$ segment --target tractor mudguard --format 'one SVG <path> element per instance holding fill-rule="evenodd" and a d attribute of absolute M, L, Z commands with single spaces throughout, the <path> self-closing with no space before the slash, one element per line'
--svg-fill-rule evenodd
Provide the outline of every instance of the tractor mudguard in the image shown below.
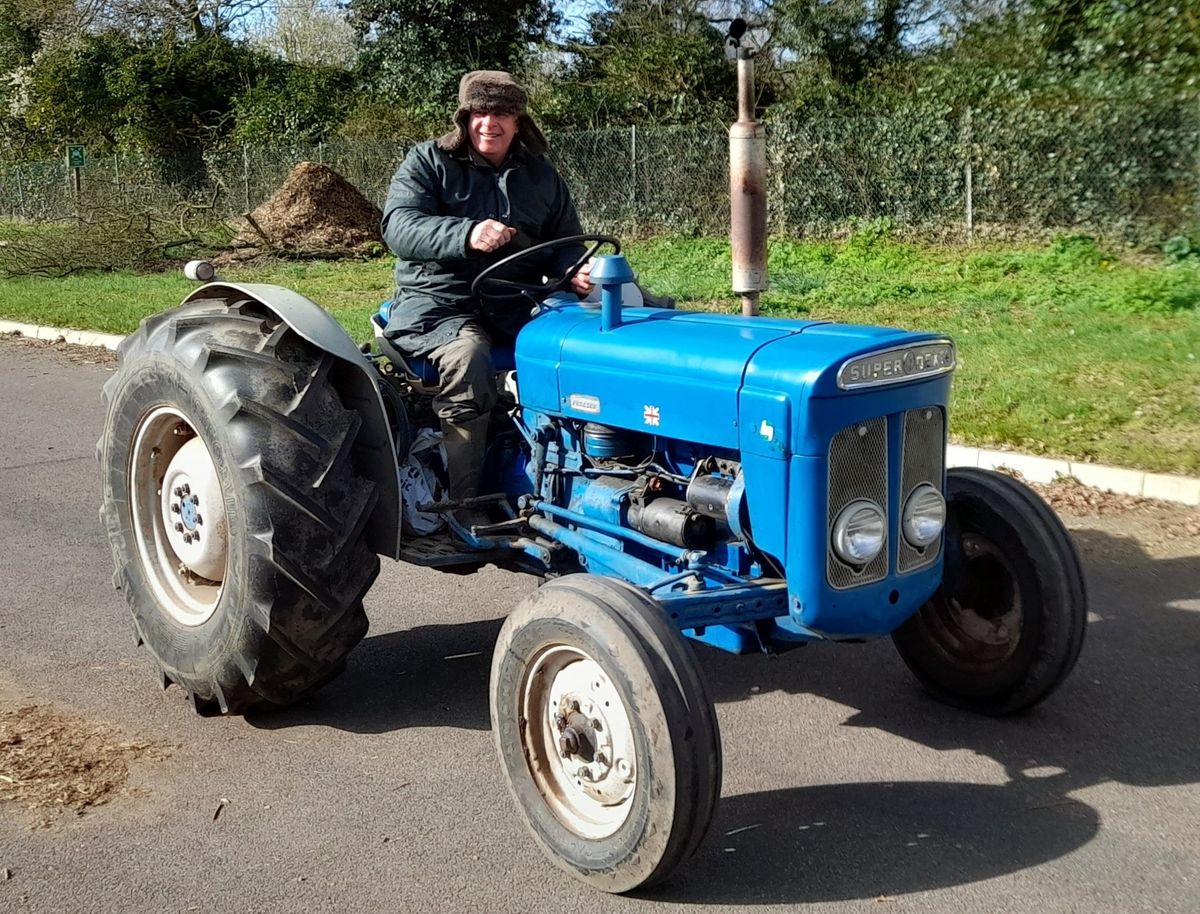
<path fill-rule="evenodd" d="M 268 284 L 242 284 L 219 281 L 200 286 L 187 296 L 183 303 L 204 299 L 220 299 L 232 303 L 251 299 L 268 309 L 306 341 L 339 359 L 348 367 L 335 382 L 347 387 L 343 393 L 358 412 L 364 426 L 354 453 L 359 471 L 376 485 L 380 497 L 367 523 L 368 543 L 376 553 L 398 559 L 400 552 L 400 498 L 399 471 L 393 435 L 373 368 L 347 333 L 327 311 L 309 299 L 287 288 Z"/>

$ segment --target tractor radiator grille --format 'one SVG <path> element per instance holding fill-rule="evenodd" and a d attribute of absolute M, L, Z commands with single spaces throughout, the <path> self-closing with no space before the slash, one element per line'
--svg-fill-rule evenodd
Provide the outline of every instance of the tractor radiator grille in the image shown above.
<path fill-rule="evenodd" d="M 852 425 L 840 431 L 831 442 L 829 450 L 829 471 L 827 533 L 827 581 L 834 589 L 847 589 L 880 580 L 887 575 L 889 549 L 885 547 L 873 561 L 860 568 L 845 564 L 834 553 L 830 544 L 834 522 L 842 508 L 855 499 L 868 499 L 875 502 L 888 517 L 887 482 L 887 422 L 884 416 Z"/>
<path fill-rule="evenodd" d="M 930 483 L 941 491 L 943 487 L 945 443 L 945 414 L 941 407 L 927 407 L 908 411 L 904 417 L 902 447 L 903 453 L 901 495 L 900 503 L 901 507 L 915 488 L 922 483 Z M 900 532 L 896 537 L 898 544 L 897 568 L 901 573 L 917 569 L 933 562 L 940 552 L 941 536 L 923 550 L 915 549 Z"/>

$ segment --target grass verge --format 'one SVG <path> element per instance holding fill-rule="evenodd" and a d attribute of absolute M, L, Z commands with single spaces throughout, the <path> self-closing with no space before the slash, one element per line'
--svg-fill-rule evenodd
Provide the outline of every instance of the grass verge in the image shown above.
<path fill-rule="evenodd" d="M 1088 239 L 1068 239 L 1036 248 L 926 248 L 895 243 L 883 233 L 866 230 L 845 243 L 803 243 L 775 238 L 770 247 L 771 290 L 762 296 L 763 313 L 943 331 L 956 338 L 961 356 L 952 405 L 952 427 L 957 441 L 1169 472 L 1200 472 L 1200 260 L 1139 262 L 1110 255 Z M 0 318 L 120 334 L 132 331 L 142 317 L 178 302 L 192 286 L 178 275 L 117 273 L 74 276 L 59 280 L 11 279 L 0 281 Z M 364 262 L 284 264 L 230 271 L 227 278 L 292 287 L 328 308 L 357 340 L 369 337 L 369 313 L 390 294 L 390 260 Z M 709 239 L 662 238 L 631 243 L 626 251 L 646 287 L 675 296 L 684 307 L 732 311 L 738 307 L 728 292 L 729 250 L 726 242 Z"/>

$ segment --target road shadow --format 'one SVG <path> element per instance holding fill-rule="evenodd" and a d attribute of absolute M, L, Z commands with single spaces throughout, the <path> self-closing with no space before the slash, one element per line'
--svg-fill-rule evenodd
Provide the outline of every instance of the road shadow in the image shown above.
<path fill-rule="evenodd" d="M 488 683 L 493 648 L 504 620 L 500 618 L 478 622 L 421 626 L 367 637 L 351 654 L 344 673 L 306 702 L 282 710 L 246 715 L 248 723 L 262 729 L 280 729 L 300 725 L 321 725 L 359 733 L 382 733 L 405 728 L 434 726 L 481 730 L 490 730 Z"/>
<path fill-rule="evenodd" d="M 1100 827 L 1098 813 L 1069 794 L 1108 781 L 1136 787 L 1200 783 L 1200 614 L 1177 604 L 1200 597 L 1200 557 L 1154 558 L 1135 540 L 1086 529 L 1073 534 L 1084 558 L 1093 617 L 1079 663 L 1064 685 L 1042 705 L 1014 717 L 987 718 L 943 706 L 922 693 L 887 640 L 859 646 L 815 646 L 777 657 L 733 657 L 705 648 L 698 650 L 712 698 L 719 703 L 748 700 L 769 691 L 820 695 L 851 709 L 844 726 L 874 728 L 940 751 L 972 751 L 1002 764 L 1010 780 L 1003 786 L 924 783 L 828 785 L 723 798 L 713 831 L 695 859 L 674 881 L 646 897 L 689 903 L 771 903 L 873 898 L 975 881 L 1050 861 L 1087 843 Z"/>
<path fill-rule="evenodd" d="M 932 700 L 917 686 L 887 638 L 867 645 L 816 645 L 777 657 L 732 657 L 704 648 L 701 661 L 715 702 L 752 699 L 751 688 L 820 695 L 855 710 L 845 725 L 875 728 L 939 750 L 968 749 L 998 761 L 1015 780 L 1035 769 L 1041 783 L 1055 782 L 1063 793 L 1110 780 L 1139 787 L 1200 783 L 1200 639 L 1200 613 L 1177 604 L 1200 598 L 1200 556 L 1159 559 L 1147 554 L 1135 540 L 1088 529 L 1073 533 L 1084 559 L 1092 616 L 1078 665 L 1057 692 L 1031 711 L 1005 718 L 989 718 L 949 708 Z"/>
<path fill-rule="evenodd" d="M 711 695 L 718 704 L 747 700 L 771 691 L 822 696 L 849 709 L 844 726 L 871 727 L 940 751 L 972 751 L 1002 764 L 1010 780 L 1002 786 L 927 782 L 868 783 L 808 786 L 723 797 L 712 832 L 697 855 L 673 880 L 645 897 L 687 903 L 757 904 L 876 898 L 978 881 L 1051 861 L 1088 843 L 1099 828 L 1099 813 L 1069 794 L 1107 780 L 1140 787 L 1200 783 L 1200 613 L 1177 604 L 1199 596 L 1200 556 L 1156 560 L 1134 540 L 1086 529 L 1073 533 L 1086 563 L 1093 617 L 1079 663 L 1070 678 L 1043 705 L 1011 718 L 988 718 L 948 708 L 924 696 L 887 639 L 864 645 L 817 645 L 777 657 L 734 657 L 700 646 L 696 652 Z M 371 636 L 354 652 L 345 673 L 305 705 L 248 720 L 267 729 L 316 724 L 370 734 L 426 725 L 488 730 L 488 676 L 492 649 L 503 619 L 482 622 L 423 626 Z"/>
<path fill-rule="evenodd" d="M 1037 866 L 1070 853 L 1090 841 L 1099 829 L 1099 813 L 1081 802 L 1056 800 L 1036 803 L 1025 791 L 1006 786 L 927 782 L 829 784 L 723 798 L 712 831 L 696 856 L 668 884 L 641 895 L 648 900 L 703 904 L 793 904 L 881 898 L 971 883 Z"/>

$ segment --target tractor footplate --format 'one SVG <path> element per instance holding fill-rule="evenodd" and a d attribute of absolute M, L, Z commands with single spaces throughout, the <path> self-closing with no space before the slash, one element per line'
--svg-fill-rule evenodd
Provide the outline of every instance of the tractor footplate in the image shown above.
<path fill-rule="evenodd" d="M 501 564 L 505 559 L 511 558 L 511 551 L 502 549 L 493 549 L 487 550 L 471 549 L 449 532 L 441 532 L 404 541 L 401 548 L 400 560 L 412 564 L 433 567 L 443 567 L 463 564 L 476 565 L 491 563 Z"/>

